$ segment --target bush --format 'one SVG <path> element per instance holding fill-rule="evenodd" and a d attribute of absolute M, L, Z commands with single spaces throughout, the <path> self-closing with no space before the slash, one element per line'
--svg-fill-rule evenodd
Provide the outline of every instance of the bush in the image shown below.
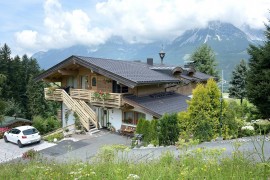
<path fill-rule="evenodd" d="M 254 123 L 254 127 L 257 134 L 266 134 L 270 132 L 270 122 L 266 120 L 261 120 L 261 121 Z"/>
<path fill-rule="evenodd" d="M 4 135 L 5 132 L 10 130 L 10 128 L 3 127 L 5 128 L 0 128 L 0 139 L 2 139 Z"/>
<path fill-rule="evenodd" d="M 143 134 L 143 144 L 146 146 L 150 143 L 156 146 L 157 144 L 158 146 L 158 134 L 157 130 L 158 120 L 151 120 L 151 121 L 143 119 L 139 119 L 139 121 L 136 128 L 136 133 L 139 134 Z"/>
<path fill-rule="evenodd" d="M 242 126 L 239 136 L 242 137 L 246 137 L 255 135 L 255 132 L 253 126 L 244 126 L 243 128 Z"/>
<path fill-rule="evenodd" d="M 44 134 L 45 134 L 61 127 L 61 123 L 54 117 L 53 116 L 45 119 L 40 116 L 35 116 L 33 119 L 33 126 L 39 131 L 41 135 Z"/>
<path fill-rule="evenodd" d="M 36 159 L 39 155 L 39 152 L 33 149 L 31 149 L 23 153 L 22 158 L 24 159 L 28 159 L 32 160 Z"/>
<path fill-rule="evenodd" d="M 222 136 L 224 139 L 228 139 L 237 138 L 241 129 L 241 127 L 244 125 L 244 121 L 242 117 L 243 115 L 241 107 L 238 103 L 234 101 L 229 101 L 231 102 L 225 102 L 224 104 L 225 108 L 224 113 L 222 119 Z"/>
<path fill-rule="evenodd" d="M 53 134 L 43 138 L 45 140 L 49 142 L 54 142 L 54 139 L 58 139 L 56 140 L 58 141 L 64 138 L 64 136 L 62 132 L 61 133 Z"/>
<path fill-rule="evenodd" d="M 144 122 L 147 120 L 144 119 L 139 119 L 136 129 L 136 133 L 138 134 L 142 134 L 144 126 Z"/>
<path fill-rule="evenodd" d="M 175 113 L 173 114 L 167 114 L 163 115 L 161 119 L 158 122 L 158 133 L 159 145 L 174 145 L 178 140 L 180 130 L 177 118 L 177 114 Z"/>

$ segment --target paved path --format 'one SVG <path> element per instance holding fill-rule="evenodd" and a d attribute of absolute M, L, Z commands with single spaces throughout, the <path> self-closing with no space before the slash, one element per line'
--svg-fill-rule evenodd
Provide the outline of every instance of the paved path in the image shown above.
<path fill-rule="evenodd" d="M 33 149 L 39 151 L 43 149 L 45 149 L 57 145 L 53 143 L 49 143 L 47 142 L 41 141 L 40 144 L 33 144 L 22 147 L 24 148 L 19 148 L 18 145 L 14 144 L 9 142 L 10 143 L 5 143 L 3 139 L 0 139 L 0 163 L 6 162 L 17 158 L 22 157 L 22 154 L 27 151 L 31 149 Z"/>
<path fill-rule="evenodd" d="M 122 144 L 130 146 L 131 142 L 131 139 L 126 137 L 111 133 L 107 131 L 103 131 L 95 136 L 98 137 L 88 136 L 74 136 L 74 139 L 66 140 L 59 143 L 56 146 L 42 150 L 41 152 L 44 157 L 60 162 L 73 161 L 81 161 L 86 162 L 90 161 L 92 157 L 96 155 L 100 147 L 104 145 L 117 144 Z M 255 154 L 254 144 L 260 151 L 261 143 L 262 143 L 261 139 L 256 138 L 250 139 L 252 138 L 240 138 L 242 139 L 210 142 L 206 142 L 193 147 L 193 149 L 196 148 L 201 147 L 210 149 L 215 148 L 226 148 L 224 155 L 231 155 L 235 149 L 234 142 L 240 142 L 241 144 L 239 150 L 245 152 L 247 157 L 254 157 L 259 161 L 259 157 Z M 152 160 L 152 159 L 160 157 L 163 152 L 168 151 L 172 152 L 177 158 L 181 151 L 174 146 L 170 146 L 168 147 L 162 147 L 154 148 L 150 147 L 142 148 L 137 148 L 133 149 L 126 153 L 121 153 L 120 156 L 126 158 L 127 158 L 131 161 L 135 162 Z M 268 138 L 264 146 L 264 150 L 266 158 L 270 158 L 270 143 Z"/>

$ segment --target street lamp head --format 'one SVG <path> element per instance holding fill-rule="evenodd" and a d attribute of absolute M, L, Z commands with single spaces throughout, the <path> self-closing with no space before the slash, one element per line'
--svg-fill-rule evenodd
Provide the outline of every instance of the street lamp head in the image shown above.
<path fill-rule="evenodd" d="M 161 64 L 163 64 L 163 60 L 164 58 L 166 53 L 163 51 L 163 48 L 159 53 L 160 58 L 161 60 Z"/>

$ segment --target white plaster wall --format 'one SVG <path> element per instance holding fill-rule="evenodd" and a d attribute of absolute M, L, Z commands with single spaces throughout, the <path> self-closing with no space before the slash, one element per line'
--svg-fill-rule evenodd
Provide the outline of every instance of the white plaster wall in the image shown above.
<path fill-rule="evenodd" d="M 109 111 L 109 121 L 114 128 L 115 126 L 116 131 L 117 130 L 121 128 L 122 120 L 122 111 L 121 109 L 117 109 L 113 108 L 115 109 L 111 109 L 107 110 Z"/>
<path fill-rule="evenodd" d="M 120 129 L 122 124 L 126 124 L 124 123 L 122 123 L 122 111 L 121 109 L 117 109 L 113 108 L 115 109 L 108 109 L 109 113 L 109 121 L 113 127 L 115 127 L 116 130 Z M 134 107 L 133 111 L 141 112 L 145 114 L 146 114 L 146 120 L 152 120 L 153 118 L 153 116 L 139 109 L 135 108 Z M 127 124 L 130 126 L 133 126 L 129 124 Z"/>
<path fill-rule="evenodd" d="M 74 113 L 73 111 L 70 112 L 68 117 L 67 122 L 65 116 L 65 115 L 68 110 L 67 106 L 63 103 L 62 104 L 62 126 L 63 128 L 70 125 L 75 124 L 75 120 Z"/>

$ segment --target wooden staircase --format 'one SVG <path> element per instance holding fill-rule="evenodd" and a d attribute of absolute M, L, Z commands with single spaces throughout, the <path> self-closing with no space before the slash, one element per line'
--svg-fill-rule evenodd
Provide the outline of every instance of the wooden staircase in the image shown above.
<path fill-rule="evenodd" d="M 63 103 L 70 109 L 75 112 L 78 116 L 83 127 L 88 131 L 93 131 L 93 129 L 98 129 L 97 116 L 95 112 L 83 101 L 82 100 L 74 99 L 67 94 L 64 90 L 60 90 L 62 91 L 61 94 Z"/>
<path fill-rule="evenodd" d="M 68 94 L 67 94 L 65 90 L 61 89 L 55 89 L 45 88 L 44 90 L 45 98 L 46 100 L 59 101 L 64 103 L 67 107 L 69 109 L 75 112 L 78 116 L 83 126 L 87 131 L 91 133 L 98 132 L 98 129 L 99 125 L 97 121 L 97 117 L 96 113 L 92 110 L 92 108 L 88 106 L 88 105 L 84 100 L 76 98 L 77 97 L 72 97 Z"/>

